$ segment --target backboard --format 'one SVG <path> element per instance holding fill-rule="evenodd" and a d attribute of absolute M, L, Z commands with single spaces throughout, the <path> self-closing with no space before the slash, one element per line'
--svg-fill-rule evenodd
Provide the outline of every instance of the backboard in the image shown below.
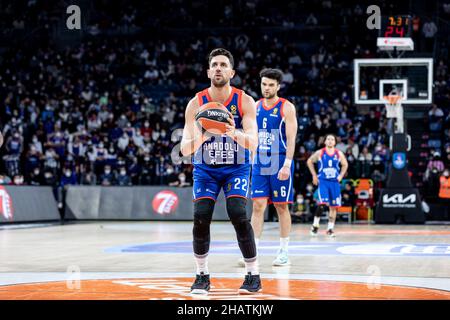
<path fill-rule="evenodd" d="M 425 58 L 408 58 L 404 59 L 354 59 L 354 100 L 355 104 L 366 105 L 385 105 L 386 101 L 382 98 L 394 90 L 401 92 L 403 105 L 426 105 L 432 103 L 433 67 L 433 59 Z"/>

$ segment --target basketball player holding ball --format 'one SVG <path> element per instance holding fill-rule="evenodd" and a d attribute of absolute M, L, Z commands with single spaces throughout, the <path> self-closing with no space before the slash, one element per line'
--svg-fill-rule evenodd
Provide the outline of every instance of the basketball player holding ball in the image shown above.
<path fill-rule="evenodd" d="M 254 235 L 250 221 L 246 214 L 246 203 L 250 185 L 251 154 L 256 151 L 258 143 L 255 104 L 253 98 L 229 84 L 234 75 L 234 59 L 230 52 L 224 49 L 219 48 L 213 50 L 209 56 L 207 75 L 211 82 L 210 87 L 196 94 L 194 98 L 189 101 L 185 114 L 185 123 L 181 145 L 181 153 L 185 156 L 193 155 L 193 181 L 194 220 L 193 233 L 193 248 L 197 269 L 196 278 L 191 288 L 191 294 L 207 294 L 210 288 L 210 280 L 208 266 L 208 256 L 210 245 L 210 228 L 215 202 L 221 190 L 224 189 L 227 213 L 235 229 L 239 247 L 245 260 L 247 274 L 243 284 L 239 289 L 239 293 L 251 293 L 261 291 L 261 286 Z M 202 106 L 212 102 L 220 103 L 227 109 L 230 115 L 223 134 L 213 134 L 200 125 L 196 117 Z M 213 113 L 220 113 L 219 109 Z"/>
<path fill-rule="evenodd" d="M 325 147 L 315 152 L 307 161 L 307 165 L 313 177 L 313 184 L 318 186 L 318 194 L 319 200 L 315 214 L 313 225 L 311 229 L 311 235 L 315 236 L 318 233 L 320 218 L 327 205 L 329 208 L 329 220 L 326 234 L 331 237 L 335 237 L 334 227 L 337 211 L 337 207 L 341 207 L 341 200 L 340 183 L 346 173 L 348 167 L 348 163 L 344 154 L 339 150 L 335 148 L 336 144 L 336 136 L 332 134 L 325 135 Z M 318 175 L 313 165 L 318 162 Z"/>

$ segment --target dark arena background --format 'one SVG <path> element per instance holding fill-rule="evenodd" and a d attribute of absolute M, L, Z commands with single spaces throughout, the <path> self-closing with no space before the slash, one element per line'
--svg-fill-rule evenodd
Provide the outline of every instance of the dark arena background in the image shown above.
<path fill-rule="evenodd" d="M 0 300 L 450 300 L 450 75 L 449 71 L 450 1 L 357 1 L 303 0 L 293 1 L 251 0 L 78 1 L 0 0 L 0 129 L 4 140 L 0 150 Z M 265 210 L 263 232 L 257 248 L 262 291 L 245 295 L 237 293 L 247 271 L 238 261 L 242 257 L 222 192 L 217 199 L 213 215 L 209 261 L 211 287 L 208 295 L 195 295 L 190 292 L 197 271 L 193 251 L 193 164 L 179 153 L 188 101 L 212 84 L 207 75 L 209 52 L 222 47 L 233 53 L 235 74 L 230 83 L 257 101 L 262 98 L 259 72 L 265 67 L 282 70 L 279 95 L 294 104 L 298 126 L 295 142 L 292 182 L 293 203 L 288 204 L 292 225 L 289 237 L 289 265 L 273 266 L 280 242 L 278 215 L 273 204 Z M 340 184 L 342 205 L 337 210 L 334 238 L 326 234 L 330 210 L 321 212 L 318 235 L 310 235 L 319 199 L 306 160 L 322 147 L 327 133 L 336 135 L 336 147 L 348 160 L 348 169 Z M 247 216 L 252 217 L 252 201 L 248 193 Z"/>

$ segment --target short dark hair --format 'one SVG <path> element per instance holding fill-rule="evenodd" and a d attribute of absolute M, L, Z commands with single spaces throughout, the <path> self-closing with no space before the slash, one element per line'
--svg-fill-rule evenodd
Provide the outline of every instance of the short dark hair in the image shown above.
<path fill-rule="evenodd" d="M 262 78 L 264 77 L 275 80 L 279 83 L 281 83 L 283 75 L 282 71 L 278 69 L 266 68 L 262 70 L 261 69 L 260 76 Z"/>
<path fill-rule="evenodd" d="M 226 56 L 229 60 L 232 68 L 234 68 L 234 59 L 230 51 L 227 50 L 222 48 L 217 48 L 213 50 L 212 50 L 208 58 L 208 64 L 209 66 L 213 57 L 221 55 Z"/>
<path fill-rule="evenodd" d="M 324 143 L 328 136 L 330 136 L 334 137 L 335 141 L 335 144 L 337 144 L 337 135 L 336 135 L 332 133 L 327 133 L 324 137 Z"/>

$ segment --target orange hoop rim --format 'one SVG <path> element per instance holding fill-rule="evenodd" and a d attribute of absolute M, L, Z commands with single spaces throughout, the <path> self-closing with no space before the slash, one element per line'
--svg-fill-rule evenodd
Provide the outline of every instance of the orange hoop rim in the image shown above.
<path fill-rule="evenodd" d="M 402 96 L 400 95 L 387 95 L 389 96 L 385 96 L 382 98 L 386 101 L 386 105 L 392 106 L 396 106 L 400 104 L 399 102 L 402 100 Z"/>

